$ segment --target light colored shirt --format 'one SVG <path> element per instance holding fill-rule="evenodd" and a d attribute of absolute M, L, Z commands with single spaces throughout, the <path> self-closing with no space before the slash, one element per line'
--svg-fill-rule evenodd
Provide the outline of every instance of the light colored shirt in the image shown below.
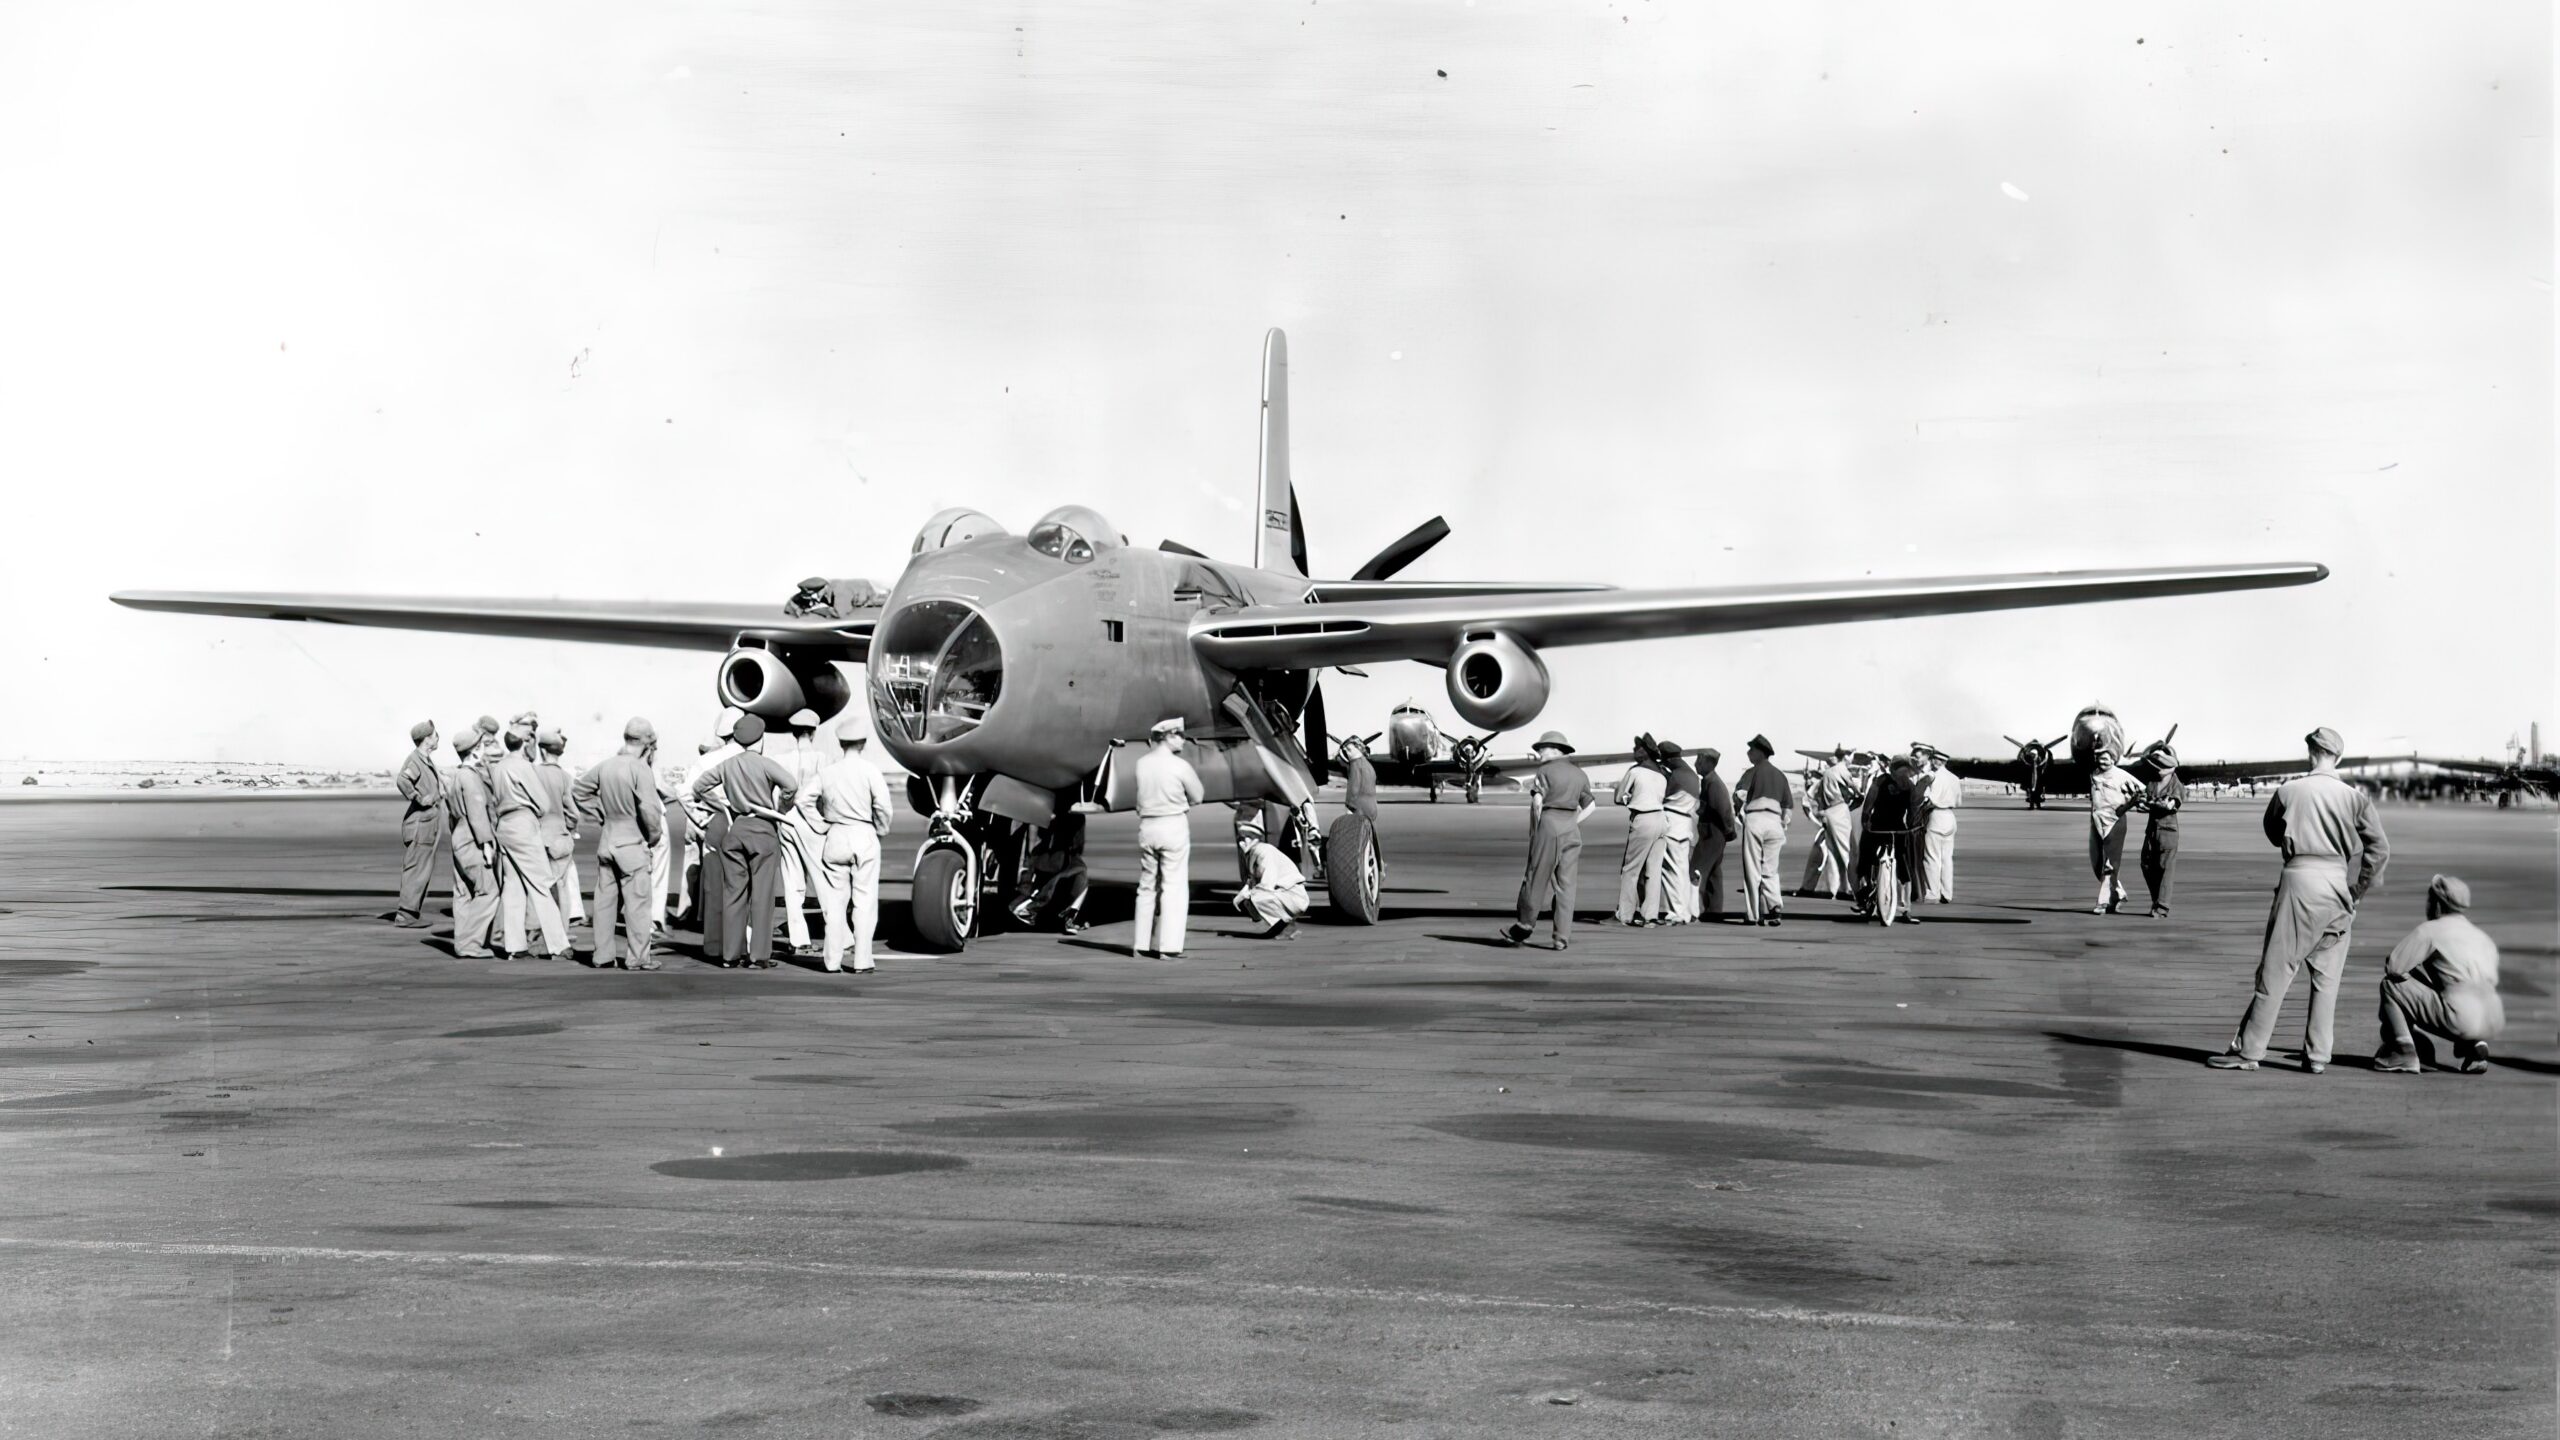
<path fill-rule="evenodd" d="M 550 791 L 533 762 L 520 751 L 515 751 L 499 762 L 492 777 L 495 815 L 501 819 L 514 813 L 528 813 L 538 822 L 550 811 L 552 804 Z"/>
<path fill-rule="evenodd" d="M 679 787 L 678 792 L 684 799 L 688 816 L 698 828 L 707 824 L 710 818 L 709 807 L 693 796 L 693 781 L 708 773 L 729 758 L 742 752 L 742 748 L 733 741 L 724 741 L 720 746 L 702 755 Z"/>
<path fill-rule="evenodd" d="M 2143 795 L 2145 788 L 2142 782 L 2119 766 L 2109 765 L 2095 772 L 2091 781 L 2091 824 L 2095 833 L 2103 837 L 2111 834 L 2122 822 L 2127 807 Z"/>
<path fill-rule="evenodd" d="M 2414 979 L 2442 993 L 2449 1011 L 2479 1038 L 2490 1038 L 2503 1029 L 2503 1006 L 2498 994 L 2500 956 L 2495 942 L 2463 914 L 2450 913 L 2419 924 L 2393 948 L 2385 962 L 2386 977 Z"/>
<path fill-rule="evenodd" d="M 443 796 L 443 777 L 433 761 L 422 749 L 413 747 L 404 761 L 395 779 L 395 787 L 412 810 L 429 810 L 439 805 Z"/>
<path fill-rule="evenodd" d="M 1816 788 L 1816 800 L 1820 809 L 1859 805 L 1863 797 L 1863 787 L 1847 762 L 1836 762 L 1823 771 Z"/>
<path fill-rule="evenodd" d="M 1203 802 L 1205 791 L 1199 776 L 1190 764 L 1168 748 L 1152 745 L 1136 765 L 1136 812 L 1142 819 L 1184 815 L 1192 805 Z"/>
<path fill-rule="evenodd" d="M 1950 770 L 1936 769 L 1928 776 L 1923 794 L 1927 830 L 1934 834 L 1953 834 L 1957 827 L 1957 818 L 1953 812 L 1962 805 L 1963 780 Z"/>
<path fill-rule="evenodd" d="M 574 809 L 595 819 L 600 827 L 599 847 L 609 850 L 618 844 L 640 843 L 655 847 L 663 833 L 663 798 L 655 777 L 646 765 L 634 756 L 619 753 L 582 773 L 572 785 L 568 796 Z"/>
<path fill-rule="evenodd" d="M 2378 882 L 2389 857 L 2388 844 L 2371 798 L 2332 772 L 2316 772 L 2287 781 L 2272 796 L 2262 824 L 2269 842 L 2279 848 L 2287 861 L 2309 858 L 2332 858 L 2348 864 L 2357 873 L 2349 888 L 2351 897 L 2358 900 Z"/>
<path fill-rule="evenodd" d="M 536 764 L 536 773 L 544 785 L 550 807 L 543 817 L 542 832 L 548 838 L 565 839 L 576 835 L 575 812 L 569 803 L 572 781 L 565 769 L 556 761 L 545 759 Z"/>
<path fill-rule="evenodd" d="M 447 796 L 452 831 L 457 843 L 483 849 L 493 843 L 495 826 L 490 778 L 482 766 L 468 762 L 457 767 L 449 777 L 452 783 Z"/>
<path fill-rule="evenodd" d="M 840 825 L 866 825 L 882 835 L 888 834 L 894 820 L 890 791 L 883 773 L 864 756 L 849 753 L 820 771 L 801 794 L 798 812 L 822 832 Z"/>
<path fill-rule="evenodd" d="M 1533 807 L 1533 814 L 1544 811 L 1574 812 L 1577 821 L 1596 804 L 1589 776 L 1567 758 L 1559 756 L 1541 763 L 1532 773 L 1526 787 L 1537 803 Z"/>
<path fill-rule="evenodd" d="M 1621 778 L 1615 793 L 1616 803 L 1626 807 L 1632 813 L 1645 813 L 1661 810 L 1668 794 L 1668 780 L 1661 772 L 1649 766 L 1639 764 L 1630 767 Z"/>
<path fill-rule="evenodd" d="M 1257 844 L 1246 852 L 1246 884 L 1248 888 L 1279 890 L 1295 889 L 1304 892 L 1305 875 L 1284 852 L 1266 841 Z"/>

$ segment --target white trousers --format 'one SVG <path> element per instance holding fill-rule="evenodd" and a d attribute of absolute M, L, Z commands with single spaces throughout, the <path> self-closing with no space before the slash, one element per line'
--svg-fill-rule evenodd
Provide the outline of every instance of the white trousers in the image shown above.
<path fill-rule="evenodd" d="M 1305 886 L 1301 884 L 1281 888 L 1249 887 L 1238 893 L 1237 903 L 1268 927 L 1297 919 L 1308 913 L 1309 901 Z"/>
<path fill-rule="evenodd" d="M 821 897 L 825 916 L 824 967 L 831 972 L 842 968 L 842 956 L 850 941 L 856 974 L 874 969 L 873 943 L 877 919 L 877 891 L 882 852 L 877 832 L 867 824 L 847 823 L 830 827 L 823 840 Z"/>
<path fill-rule="evenodd" d="M 1955 830 L 1951 827 L 1943 831 L 1933 828 L 1926 833 L 1924 843 L 1923 899 L 1938 901 L 1953 901 Z"/>
<path fill-rule="evenodd" d="M 1742 852 L 1745 883 L 1745 917 L 1754 922 L 1781 911 L 1782 853 L 1786 832 L 1783 816 L 1769 811 L 1751 811 L 1743 816 Z"/>
<path fill-rule="evenodd" d="M 1188 873 L 1190 834 L 1187 815 L 1142 818 L 1139 827 L 1139 865 L 1132 946 L 1137 953 L 1174 953 L 1183 950 L 1189 908 Z"/>
<path fill-rule="evenodd" d="M 810 941 L 807 923 L 803 910 L 806 899 L 813 894 L 819 898 L 822 913 L 831 917 L 840 911 L 840 901 L 833 892 L 834 882 L 827 872 L 822 857 L 824 842 L 821 836 L 795 813 L 791 823 L 776 827 L 781 852 L 780 877 L 786 915 L 786 934 L 795 951 L 807 947 Z"/>
<path fill-rule="evenodd" d="M 504 950 L 511 954 L 526 951 L 526 907 L 531 905 L 546 955 L 564 955 L 571 950 L 569 935 L 553 896 L 553 875 L 544 842 L 530 813 L 519 811 L 499 818 L 497 826 L 501 935 Z"/>
<path fill-rule="evenodd" d="M 663 929 L 667 908 L 667 895 L 671 861 L 671 852 L 666 830 L 662 828 L 658 842 L 649 847 L 650 865 L 650 881 L 652 888 L 652 919 L 655 926 Z"/>
<path fill-rule="evenodd" d="M 1854 828 L 1854 812 L 1849 806 L 1831 806 L 1820 812 L 1815 849 L 1809 856 L 1805 882 L 1800 888 L 1809 891 L 1819 887 L 1828 895 L 1837 896 L 1850 893 L 1854 890 L 1856 840 Z"/>
<path fill-rule="evenodd" d="M 1667 918 L 1678 923 L 1689 923 L 1697 917 L 1698 909 L 1692 866 L 1697 834 L 1696 817 L 1666 810 L 1667 825 L 1659 866 L 1652 883 L 1654 890 L 1667 903 Z"/>

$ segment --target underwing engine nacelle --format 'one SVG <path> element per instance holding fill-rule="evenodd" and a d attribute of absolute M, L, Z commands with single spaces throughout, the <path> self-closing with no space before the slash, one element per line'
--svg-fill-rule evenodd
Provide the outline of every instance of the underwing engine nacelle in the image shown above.
<path fill-rule="evenodd" d="M 1452 653 L 1446 669 L 1447 693 L 1456 712 L 1472 728 L 1500 731 L 1521 727 L 1540 714 L 1552 690 L 1549 673 L 1534 649 L 1499 631 L 1470 633 Z"/>
<path fill-rule="evenodd" d="M 834 717 L 851 701 L 852 687 L 832 661 L 818 656 L 793 655 L 755 646 L 742 646 L 731 651 L 719 665 L 715 687 L 720 705 L 757 715 L 771 724 L 779 723 L 803 708 L 813 710 L 823 719 Z"/>

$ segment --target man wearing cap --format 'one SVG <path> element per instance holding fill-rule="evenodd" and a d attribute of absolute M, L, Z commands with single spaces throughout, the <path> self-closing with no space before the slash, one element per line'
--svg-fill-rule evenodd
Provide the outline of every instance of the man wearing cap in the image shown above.
<path fill-rule="evenodd" d="M 1249 820 L 1237 829 L 1237 838 L 1243 882 L 1234 902 L 1238 909 L 1259 919 L 1266 927 L 1259 937 L 1266 940 L 1291 940 L 1299 934 L 1296 921 L 1307 913 L 1309 903 L 1304 874 L 1278 847 L 1268 843 L 1263 825 Z"/>
<path fill-rule="evenodd" d="M 1772 763 L 1775 750 L 1765 736 L 1755 735 L 1746 747 L 1749 764 L 1733 795 L 1741 810 L 1747 921 L 1761 926 L 1775 926 L 1781 924 L 1781 858 L 1788 821 L 1794 808 L 1793 789 L 1785 774 Z"/>
<path fill-rule="evenodd" d="M 1857 814 L 1868 786 L 1852 756 L 1841 754 L 1825 769 L 1817 782 L 1811 804 L 1817 820 L 1814 850 L 1810 853 L 1800 895 L 1809 898 L 1815 895 L 1817 882 L 1831 899 L 1855 892 L 1856 857 L 1858 853 Z"/>
<path fill-rule="evenodd" d="M 2127 826 L 2126 814 L 2141 803 L 2145 792 L 2142 782 L 2121 766 L 2112 750 L 2101 749 L 2091 781 L 2089 854 L 2094 874 L 2099 881 L 2099 900 L 2092 913 L 2113 915 L 2129 893 L 2119 875 Z"/>
<path fill-rule="evenodd" d="M 1622 858 L 1618 896 L 1611 920 L 1622 926 L 1643 926 L 1667 915 L 1668 908 L 1658 883 L 1654 883 L 1662 868 L 1667 850 L 1668 819 L 1664 806 L 1670 785 L 1650 737 L 1638 737 L 1633 746 L 1637 757 L 1623 775 L 1611 798 L 1628 811 L 1628 827 Z"/>
<path fill-rule="evenodd" d="M 1527 781 L 1530 815 L 1528 860 L 1513 921 L 1499 936 L 1514 947 L 1529 940 L 1542 907 L 1551 911 L 1554 950 L 1568 948 L 1574 915 L 1582 839 L 1579 827 L 1598 802 L 1588 776 L 1568 759 L 1574 749 L 1559 731 L 1549 730 L 1533 742 L 1532 751 L 1539 763 Z"/>
<path fill-rule="evenodd" d="M 834 722 L 839 759 L 817 772 L 798 800 L 797 812 L 818 838 L 818 853 L 825 872 L 819 892 L 825 907 L 824 968 L 831 973 L 841 971 L 846 948 L 852 948 L 854 974 L 870 974 L 875 968 L 873 953 L 882 840 L 893 825 L 894 812 L 886 779 L 867 757 L 868 727 L 859 708 L 848 708 Z"/>
<path fill-rule="evenodd" d="M 539 758 L 536 768 L 550 796 L 552 807 L 541 819 L 541 832 L 554 877 L 553 896 L 565 923 L 574 925 L 587 919 L 575 857 L 577 827 L 574 807 L 568 802 L 573 782 L 560 761 L 567 745 L 564 733 L 556 729 L 541 729 L 536 735 Z"/>
<path fill-rule="evenodd" d="M 1136 762 L 1135 777 L 1139 831 L 1139 868 L 1131 952 L 1139 957 L 1182 958 L 1188 911 L 1189 807 L 1202 802 L 1206 793 L 1196 770 L 1180 756 L 1186 740 L 1181 717 L 1164 718 L 1151 728 L 1149 750 Z"/>
<path fill-rule="evenodd" d="M 1666 827 L 1661 861 L 1652 884 L 1665 909 L 1663 923 L 1686 925 L 1694 921 L 1697 910 L 1694 882 L 1694 857 L 1699 837 L 1699 819 L 1704 796 L 1701 775 L 1690 766 L 1677 742 L 1659 741 L 1655 754 L 1668 783 L 1664 804 Z"/>
<path fill-rule="evenodd" d="M 766 732 L 762 718 L 749 713 L 735 723 L 732 738 L 740 750 L 698 776 L 690 787 L 693 800 L 727 816 L 727 830 L 722 844 L 723 896 L 720 959 L 727 967 L 774 968 L 771 928 L 779 876 L 780 848 L 778 829 L 798 792 L 792 774 L 757 749 Z"/>
<path fill-rule="evenodd" d="M 724 808 L 696 797 L 695 785 L 743 749 L 735 740 L 735 729 L 745 712 L 732 708 L 723 710 L 715 725 L 715 742 L 703 750 L 683 793 L 699 848 L 699 920 L 702 953 L 706 959 L 719 959 L 724 935 L 727 891 L 724 850 L 730 816 Z"/>
<path fill-rule="evenodd" d="M 1921 864 L 1921 899 L 1947 904 L 1953 900 L 1954 849 L 1958 822 L 1957 811 L 1963 800 L 1963 780 L 1947 767 L 1945 754 L 1931 746 L 1915 746 L 1915 751 L 1926 761 L 1926 773 L 1920 777 L 1923 829 Z"/>
<path fill-rule="evenodd" d="M 2179 814 L 2185 798 L 2185 786 L 2176 773 L 2177 757 L 2170 745 L 2162 742 L 2146 754 L 2155 771 L 2138 806 L 2146 813 L 2146 830 L 2139 857 L 2140 868 L 2150 895 L 2150 918 L 2169 917 L 2172 880 L 2178 849 L 2180 829 Z"/>
<path fill-rule="evenodd" d="M 1917 923 L 1918 917 L 1911 913 L 1910 900 L 1920 875 L 1922 826 L 1919 763 L 1912 755 L 1895 756 L 1870 784 L 1861 814 L 1857 904 L 1860 912 L 1871 913 L 1888 926 L 1899 921 Z"/>
<path fill-rule="evenodd" d="M 505 753 L 492 775 L 493 804 L 496 820 L 503 948 L 510 959 L 527 954 L 526 909 L 530 904 L 543 941 L 543 958 L 566 959 L 572 955 L 570 936 L 553 896 L 554 874 L 543 836 L 543 821 L 553 805 L 549 792 L 529 752 L 533 744 L 533 733 L 512 726 L 502 737 Z"/>
<path fill-rule="evenodd" d="M 409 730 L 413 748 L 405 758 L 395 778 L 395 787 L 405 803 L 401 826 L 403 848 L 401 889 L 394 920 L 401 928 L 426 927 L 422 911 L 433 870 L 436 852 L 446 833 L 443 778 L 433 758 L 438 745 L 438 731 L 433 721 L 420 721 Z"/>
<path fill-rule="evenodd" d="M 581 775 L 570 789 L 569 802 L 598 825 L 594 964 L 598 969 L 616 966 L 615 930 L 618 922 L 627 936 L 621 966 L 626 969 L 656 970 L 661 964 L 652 954 L 651 850 L 663 839 L 660 789 L 647 757 L 656 739 L 654 728 L 646 718 L 634 717 L 625 725 L 622 750 Z"/>
<path fill-rule="evenodd" d="M 834 613 L 826 608 L 827 579 L 822 576 L 811 576 L 800 581 L 793 596 L 787 602 L 783 608 L 785 616 L 802 617 L 816 614 L 832 617 Z"/>
<path fill-rule="evenodd" d="M 453 914 L 455 955 L 459 958 L 489 958 L 499 911 L 500 887 L 496 869 L 496 826 L 489 769 L 499 749 L 495 731 L 474 728 L 459 736 L 454 744 L 459 764 L 448 778 L 445 793 L 454 864 Z"/>
<path fill-rule="evenodd" d="M 1726 848 L 1740 831 L 1731 790 L 1718 772 L 1721 756 L 1719 751 L 1710 747 L 1699 752 L 1701 787 L 1698 842 L 1693 850 L 1692 865 L 1700 919 L 1721 922 L 1726 912 L 1724 870 Z"/>
<path fill-rule="evenodd" d="M 2424 921 L 2398 943 L 2387 958 L 2381 984 L 2380 1043 L 2372 1064 L 2378 1072 L 2421 1073 L 2428 1048 L 2421 1036 L 2428 1033 L 2453 1041 L 2458 1068 L 2465 1074 L 2486 1073 L 2490 1041 L 2503 1032 L 2504 1014 L 2499 992 L 2499 951 L 2494 941 L 2467 917 L 2472 900 L 2466 883 L 2454 876 L 2438 875 L 2431 878 Z"/>
<path fill-rule="evenodd" d="M 2264 815 L 2263 832 L 2285 857 L 2271 905 L 2251 999 L 2227 1051 L 2206 1062 L 2216 1069 L 2255 1070 L 2266 1055 L 2283 998 L 2298 969 L 2309 966 L 2311 990 L 2303 1056 L 2306 1071 L 2321 1074 L 2331 1056 L 2337 983 L 2343 969 L 2357 905 L 2379 881 L 2389 858 L 2388 844 L 2372 799 L 2337 775 L 2336 766 L 2344 745 L 2335 730 L 2322 726 L 2305 738 L 2312 771 L 2279 786 Z"/>
<path fill-rule="evenodd" d="M 811 942 L 804 910 L 809 896 L 819 897 L 822 915 L 833 916 L 841 909 L 829 892 L 831 882 L 822 865 L 820 834 L 803 807 L 795 806 L 777 832 L 782 851 L 779 866 L 787 936 L 794 956 L 811 957 L 821 953 Z M 792 774 L 796 788 L 805 796 L 823 765 L 816 750 L 814 733 L 821 720 L 813 709 L 802 708 L 784 722 L 791 741 L 780 761 Z"/>

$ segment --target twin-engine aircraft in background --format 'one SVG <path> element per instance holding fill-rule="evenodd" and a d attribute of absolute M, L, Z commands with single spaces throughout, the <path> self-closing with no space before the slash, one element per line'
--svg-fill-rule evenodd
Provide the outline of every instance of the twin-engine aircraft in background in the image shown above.
<path fill-rule="evenodd" d="M 1387 730 L 1363 736 L 1332 737 L 1338 762 L 1347 768 L 1355 755 L 1366 754 L 1381 785 L 1423 788 L 1435 804 L 1443 784 L 1458 785 L 1470 805 L 1479 802 L 1485 787 L 1516 788 L 1515 776 L 1537 768 L 1536 757 L 1494 758 L 1488 749 L 1499 732 L 1451 738 L 1425 709 L 1409 700 L 1391 710 Z M 1576 762 L 1587 767 L 1628 764 L 1637 758 L 1633 753 L 1576 753 Z M 1387 743 L 1383 755 L 1373 748 L 1382 737 Z"/>
<path fill-rule="evenodd" d="M 1551 684 L 1539 652 L 1557 646 L 2290 586 L 2324 578 L 2320 564 L 2287 563 L 1645 590 L 1543 581 L 1414 581 L 1394 577 L 1449 531 L 1443 520 L 1427 521 L 1342 580 L 1313 579 L 1289 468 L 1285 338 L 1273 329 L 1264 342 L 1260 486 L 1252 565 L 1229 564 L 1173 542 L 1143 550 L 1091 508 L 1062 506 L 1017 536 L 973 510 L 941 512 L 914 539 L 909 563 L 881 604 L 790 616 L 756 605 L 126 591 L 112 598 L 136 609 L 726 651 L 715 683 L 719 702 L 778 719 L 806 706 L 831 715 L 853 699 L 842 665 L 867 667 L 865 698 L 882 745 L 912 776 L 910 799 L 930 818 L 911 887 L 916 925 L 928 941 L 957 949 L 978 929 L 986 901 L 1028 849 L 1029 832 L 1072 804 L 1117 811 L 1133 804 L 1133 742 L 1168 715 L 1184 718 L 1209 799 L 1286 805 L 1311 877 L 1354 924 L 1378 919 L 1379 871 L 1375 838 L 1358 815 L 1319 828 L 1313 794 L 1329 768 L 1318 676 L 1323 669 L 1408 659 L 1444 668 L 1449 701 L 1465 725 L 1496 732 L 1527 725 L 1545 708 Z"/>

